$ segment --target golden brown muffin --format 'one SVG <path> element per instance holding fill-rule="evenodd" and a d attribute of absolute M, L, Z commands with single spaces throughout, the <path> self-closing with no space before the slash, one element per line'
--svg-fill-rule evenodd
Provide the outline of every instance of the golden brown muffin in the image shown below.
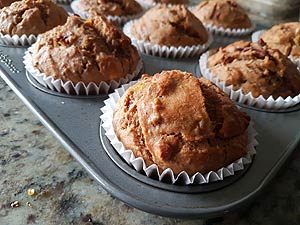
<path fill-rule="evenodd" d="M 273 26 L 273 27 L 262 34 L 261 38 L 269 47 L 274 48 L 280 50 L 283 54 L 287 56 L 291 56 L 294 58 L 299 58 L 300 56 L 300 22 L 289 22 L 291 23 L 286 23 Z"/>
<path fill-rule="evenodd" d="M 17 0 L 0 0 L 0 8 L 8 6 L 12 3 L 16 1 L 19 1 Z"/>
<path fill-rule="evenodd" d="M 15 35 L 15 34 L 20 36 L 24 34 L 28 35 L 32 34 L 37 35 L 51 29 L 56 26 L 64 24 L 66 22 L 68 15 L 66 11 L 61 7 L 56 4 L 50 0 L 24 0 L 12 3 L 11 5 L 0 10 L 0 32 L 3 34 Z"/>
<path fill-rule="evenodd" d="M 204 173 L 216 170 L 231 163 L 246 154 L 247 138 L 247 129 L 250 119 L 245 113 L 241 112 L 229 98 L 217 87 L 212 83 L 206 79 L 193 77 L 192 74 L 176 70 L 171 71 L 164 71 L 153 76 L 145 75 L 133 86 L 127 90 L 118 102 L 115 108 L 113 116 L 113 125 L 116 135 L 126 148 L 132 150 L 136 157 L 142 157 L 148 166 L 154 163 L 157 164 L 160 170 L 171 168 L 175 174 L 185 171 L 190 175 L 199 172 Z"/>
<path fill-rule="evenodd" d="M 90 13 L 88 14 L 99 15 L 105 15 L 120 16 L 124 16 L 135 15 L 141 13 L 143 10 L 139 3 L 138 3 L 134 0 L 76 0 L 78 9 Z"/>
<path fill-rule="evenodd" d="M 213 25 L 219 27 L 234 29 L 235 28 L 251 28 L 252 24 L 248 16 L 244 10 L 233 0 L 205 0 L 195 7 L 192 11 L 196 16 L 200 20 L 205 24 L 209 25 Z"/>
<path fill-rule="evenodd" d="M 181 5 L 176 5 L 169 7 L 163 3 L 162 5 L 158 5 L 149 10 L 140 18 L 134 22 L 131 31 L 132 35 L 137 39 L 154 44 L 170 46 L 189 46 L 203 44 L 208 41 L 208 34 L 206 30 L 202 24 L 185 6 Z"/>
<path fill-rule="evenodd" d="M 214 54 L 209 57 L 207 65 L 209 69 L 219 80 L 224 81 L 226 85 L 233 85 L 233 89 L 236 90 L 242 87 L 243 93 L 252 93 L 255 98 L 261 95 L 265 98 L 272 96 L 276 99 L 280 96 L 284 98 L 291 96 L 297 96 L 300 92 L 300 74 L 295 65 L 284 55 L 279 51 L 257 43 L 253 43 L 246 41 L 238 41 L 220 49 Z"/>
<path fill-rule="evenodd" d="M 33 46 L 32 54 L 33 62 L 33 66 L 43 73 L 56 79 L 61 79 L 65 82 L 70 80 L 74 83 L 83 82 L 87 84 L 91 82 L 98 84 L 102 81 L 108 82 L 112 80 L 118 80 L 135 71 L 140 58 L 136 49 L 131 43 L 130 39 L 126 36 L 115 26 L 106 21 L 105 17 L 94 17 L 89 20 L 84 20 L 76 16 L 70 16 L 64 26 L 59 26 L 41 35 L 37 41 Z"/>

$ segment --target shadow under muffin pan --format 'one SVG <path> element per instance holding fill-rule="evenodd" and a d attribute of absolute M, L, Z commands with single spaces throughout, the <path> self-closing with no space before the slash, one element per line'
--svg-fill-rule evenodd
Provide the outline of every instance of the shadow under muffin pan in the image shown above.
<path fill-rule="evenodd" d="M 129 205 L 150 213 L 177 218 L 206 218 L 225 215 L 249 204 L 263 189 L 272 179 L 280 169 L 297 146 L 300 139 L 299 124 L 300 114 L 299 105 L 280 113 L 254 109 L 242 106 L 244 111 L 248 113 L 254 122 L 255 129 L 258 133 L 257 140 L 258 140 L 257 153 L 252 163 L 243 170 L 234 175 L 223 180 L 207 184 L 182 186 L 164 183 L 148 178 L 129 167 L 125 161 L 119 157 L 104 135 L 100 123 L 100 108 L 104 105 L 103 101 L 107 99 L 108 95 L 92 96 L 72 96 L 48 90 L 35 82 L 31 76 L 26 74 L 23 63 L 23 56 L 26 49 L 0 46 L 0 75 L 5 81 L 43 124 L 48 128 L 67 150 L 91 175 L 108 193 Z M 198 58 L 186 59 L 167 59 L 142 54 L 145 72 L 149 74 L 153 74 L 163 70 L 176 69 L 191 72 L 199 78 Z"/>

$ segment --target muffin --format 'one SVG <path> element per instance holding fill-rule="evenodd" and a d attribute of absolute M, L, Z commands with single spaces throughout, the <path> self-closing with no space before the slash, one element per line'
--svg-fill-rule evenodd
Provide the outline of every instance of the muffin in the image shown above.
<path fill-rule="evenodd" d="M 207 67 L 213 75 L 215 77 L 220 81 L 224 81 L 226 86 L 231 85 L 233 86 L 233 91 L 241 88 L 244 94 L 252 93 L 253 97 L 258 97 L 261 95 L 266 99 L 271 96 L 275 99 L 279 97 L 286 98 L 290 96 L 293 97 L 299 95 L 300 91 L 300 74 L 295 65 L 284 55 L 279 50 L 270 48 L 268 46 L 246 41 L 237 41 L 225 47 L 221 47 L 216 53 L 208 57 L 207 63 Z"/>
<path fill-rule="evenodd" d="M 212 38 L 208 33 L 202 24 L 185 6 L 181 5 L 168 6 L 163 4 L 154 7 L 149 10 L 139 19 L 126 23 L 123 29 L 125 34 L 129 36 L 132 40 L 134 45 L 137 46 L 138 50 L 145 53 L 162 57 L 179 58 L 188 57 L 192 57 L 199 54 L 209 47 L 212 42 Z"/>
<path fill-rule="evenodd" d="M 205 25 L 209 27 L 213 32 L 217 28 L 230 29 L 230 30 L 237 29 L 248 29 L 252 28 L 252 23 L 245 11 L 233 0 L 205 0 L 196 6 L 192 11 L 197 18 Z"/>
<path fill-rule="evenodd" d="M 17 0 L 0 0 L 0 8 L 8 6 L 12 3 L 16 1 L 19 1 Z"/>
<path fill-rule="evenodd" d="M 80 82 L 86 85 L 93 83 L 98 85 L 102 82 L 118 81 L 127 78 L 129 74 L 137 74 L 141 63 L 139 55 L 135 47 L 131 43 L 130 39 L 120 31 L 117 27 L 110 23 L 103 17 L 94 17 L 89 20 L 85 20 L 75 16 L 70 16 L 65 24 L 57 27 L 39 36 L 37 42 L 32 46 L 27 54 L 31 59 L 32 66 L 41 73 L 56 80 L 59 79 L 63 82 L 71 81 L 74 85 Z"/>
<path fill-rule="evenodd" d="M 45 32 L 51 29 L 56 26 L 64 24 L 66 22 L 68 15 L 66 11 L 61 7 L 56 4 L 50 0 L 24 0 L 12 3 L 11 5 L 0 10 L 0 33 L 4 35 L 9 35 L 11 36 L 16 35 L 20 36 L 24 35 L 37 35 Z"/>
<path fill-rule="evenodd" d="M 96 12 L 99 15 L 106 15 L 121 16 L 125 16 L 138 14 L 142 11 L 142 7 L 134 0 L 119 0 L 115 1 L 99 0 L 76 0 L 77 2 L 77 6 L 82 10 L 87 12 L 92 11 Z"/>
<path fill-rule="evenodd" d="M 98 15 L 105 16 L 110 20 L 115 22 L 119 25 L 139 15 L 143 12 L 143 8 L 139 3 L 134 0 L 116 0 L 112 1 L 104 0 L 77 0 L 72 2 L 71 6 L 74 12 L 84 18 L 88 18 L 89 17 Z"/>
<path fill-rule="evenodd" d="M 291 56 L 292 58 L 296 59 L 300 57 L 300 22 L 288 22 L 290 23 L 285 23 L 273 26 L 272 28 L 264 32 L 260 38 L 270 47 L 276 49 L 280 50 L 283 54 L 287 56 Z"/>
<path fill-rule="evenodd" d="M 185 170 L 191 176 L 197 172 L 204 173 L 216 170 L 233 162 L 246 154 L 246 148 L 248 141 L 248 134 L 247 130 L 250 118 L 238 109 L 232 101 L 218 88 L 208 80 L 194 77 L 189 73 L 173 70 L 175 71 L 164 71 L 153 76 L 145 75 L 134 85 L 127 90 L 115 106 L 112 122 L 115 133 L 126 149 L 132 150 L 135 156 L 143 158 L 147 166 L 156 164 L 161 172 L 169 167 L 176 175 Z"/>
<path fill-rule="evenodd" d="M 136 39 L 141 40 L 155 44 L 169 46 L 190 46 L 194 45 L 203 44 L 208 41 L 208 34 L 206 30 L 202 24 L 185 6 L 179 5 L 168 7 L 164 4 L 165 5 L 158 5 L 148 11 L 139 19 L 134 22 L 132 26 L 131 33 Z"/>

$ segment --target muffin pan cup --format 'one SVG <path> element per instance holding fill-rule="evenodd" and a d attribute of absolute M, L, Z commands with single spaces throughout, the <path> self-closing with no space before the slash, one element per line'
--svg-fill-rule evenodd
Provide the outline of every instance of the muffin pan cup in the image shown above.
<path fill-rule="evenodd" d="M 252 42 L 258 42 L 261 36 L 266 30 L 259 30 L 255 32 L 251 35 L 251 38 Z M 293 63 L 297 65 L 297 67 L 300 67 L 300 56 L 299 58 L 295 58 L 291 56 L 288 56 L 288 57 Z"/>
<path fill-rule="evenodd" d="M 91 95 L 106 94 L 123 84 L 128 82 L 135 78 L 140 72 L 142 69 L 143 65 L 141 60 L 139 61 L 136 69 L 132 74 L 128 74 L 124 77 L 117 81 L 113 80 L 109 82 L 101 82 L 97 84 L 93 82 L 86 84 L 82 82 L 74 83 L 70 81 L 65 82 L 60 79 L 55 79 L 52 77 L 40 72 L 39 70 L 32 65 L 31 46 L 25 53 L 24 60 L 24 64 L 27 71 L 42 85 L 52 90 L 59 92 L 66 93 L 72 95 Z"/>
<path fill-rule="evenodd" d="M 177 47 L 173 46 L 164 46 L 166 45 L 161 46 L 157 44 L 153 44 L 149 42 L 144 42 L 146 41 L 136 39 L 131 33 L 131 28 L 134 22 L 134 20 L 126 23 L 123 28 L 123 32 L 130 38 L 132 42 L 137 48 L 140 52 L 151 55 L 169 58 L 186 58 L 198 56 L 207 49 L 211 45 L 213 41 L 213 37 L 209 33 L 209 37 L 206 43 L 198 45 L 190 46 L 181 46 Z"/>
<path fill-rule="evenodd" d="M 199 65 L 202 75 L 207 79 L 213 82 L 222 90 L 227 94 L 228 94 L 231 99 L 241 104 L 246 104 L 255 107 L 265 109 L 270 109 L 279 110 L 288 108 L 297 105 L 300 101 L 300 94 L 294 97 L 290 97 L 285 98 L 279 97 L 275 99 L 271 96 L 266 99 L 261 95 L 258 97 L 253 97 L 252 92 L 245 94 L 241 88 L 237 90 L 233 90 L 233 85 L 226 86 L 224 81 L 220 81 L 207 67 L 207 63 L 209 55 L 210 55 L 210 51 L 205 52 L 207 53 L 202 54 L 199 60 Z"/>
<path fill-rule="evenodd" d="M 104 101 L 105 106 L 101 108 L 102 114 L 100 118 L 103 121 L 102 126 L 104 128 L 106 137 L 110 140 L 110 143 L 124 160 L 132 167 L 137 171 L 145 175 L 150 178 L 158 180 L 162 182 L 167 182 L 173 184 L 189 185 L 192 184 L 205 184 L 213 182 L 225 180 L 224 179 L 229 176 L 234 176 L 236 172 L 245 169 L 247 164 L 251 164 L 253 157 L 256 153 L 255 147 L 259 144 L 255 138 L 257 134 L 251 122 L 247 130 L 248 134 L 247 154 L 230 164 L 215 171 L 211 171 L 205 174 L 198 172 L 190 176 L 189 174 L 182 170 L 177 176 L 170 168 L 165 169 L 160 173 L 157 164 L 147 165 L 142 157 L 135 158 L 133 151 L 126 149 L 122 143 L 118 139 L 115 133 L 112 125 L 113 115 L 113 111 L 117 102 L 121 97 L 127 89 L 136 83 L 136 81 L 133 81 L 115 90 L 115 92 L 109 95 L 109 98 Z"/>

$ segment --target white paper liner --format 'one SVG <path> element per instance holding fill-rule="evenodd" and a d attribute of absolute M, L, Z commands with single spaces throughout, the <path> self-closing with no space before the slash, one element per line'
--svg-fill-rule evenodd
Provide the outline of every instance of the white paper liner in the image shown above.
<path fill-rule="evenodd" d="M 32 47 L 30 47 L 25 53 L 23 62 L 27 71 L 34 77 L 36 81 L 45 87 L 50 89 L 54 91 L 60 92 L 72 95 L 91 95 L 106 94 L 115 89 L 121 85 L 127 83 L 137 76 L 143 67 L 142 60 L 139 61 L 136 70 L 131 74 L 127 74 L 127 76 L 122 78 L 118 81 L 113 80 L 109 83 L 103 81 L 98 84 L 92 82 L 87 85 L 83 82 L 79 82 L 76 84 L 70 81 L 65 82 L 60 79 L 55 79 L 52 77 L 40 72 L 37 68 L 33 67 L 31 54 L 30 53 Z"/>
<path fill-rule="evenodd" d="M 243 89 L 233 90 L 233 85 L 226 86 L 224 81 L 220 81 L 218 78 L 213 75 L 207 67 L 207 63 L 209 55 L 210 55 L 210 51 L 206 51 L 208 52 L 203 53 L 199 61 L 200 70 L 203 77 L 213 82 L 233 100 L 237 102 L 242 104 L 246 104 L 255 107 L 265 109 L 277 109 L 275 110 L 285 109 L 294 106 L 300 102 L 300 94 L 294 97 L 289 97 L 285 98 L 279 97 L 275 99 L 271 96 L 266 99 L 261 95 L 258 97 L 254 98 L 251 92 L 244 94 L 242 90 Z"/>
<path fill-rule="evenodd" d="M 135 15 L 125 16 L 118 16 L 108 15 L 104 16 L 110 21 L 113 22 L 118 25 L 120 26 L 133 19 L 135 19 L 141 16 L 144 12 L 143 10 L 142 12 Z M 89 12 L 83 10 L 82 11 L 78 5 L 78 1 L 75 0 L 70 4 L 71 8 L 75 14 L 79 15 L 80 17 L 84 19 L 88 19 L 90 16 Z"/>
<path fill-rule="evenodd" d="M 253 42 L 257 43 L 262 35 L 266 30 L 261 30 L 254 32 L 251 37 L 252 41 Z M 297 65 L 298 68 L 300 68 L 300 57 L 296 58 L 292 57 L 294 56 L 289 55 L 288 57 L 293 63 Z"/>
<path fill-rule="evenodd" d="M 254 155 L 257 153 L 255 148 L 258 144 L 256 137 L 257 133 L 254 128 L 251 122 L 248 128 L 248 137 L 247 154 L 229 165 L 225 167 L 221 168 L 217 171 L 211 171 L 205 174 L 202 174 L 198 172 L 191 176 L 190 176 L 184 171 L 181 172 L 176 176 L 173 171 L 169 168 L 160 173 L 158 168 L 156 164 L 153 164 L 147 167 L 145 161 L 140 157 L 136 158 L 131 150 L 125 149 L 124 145 L 120 142 L 114 132 L 112 125 L 113 113 L 116 103 L 128 88 L 136 83 L 136 81 L 133 81 L 115 90 L 115 92 L 109 95 L 108 99 L 104 101 L 105 106 L 100 109 L 103 113 L 100 117 L 103 122 L 102 126 L 106 132 L 105 134 L 110 141 L 111 144 L 124 160 L 137 171 L 142 173 L 149 177 L 154 178 L 160 181 L 164 182 L 170 182 L 174 184 L 178 183 L 186 185 L 193 184 L 206 184 L 208 183 L 222 180 L 226 177 L 234 175 L 238 171 L 244 169 L 245 165 L 250 164 Z"/>
<path fill-rule="evenodd" d="M 1 33 L 0 34 L 0 44 L 4 45 L 13 46 L 27 46 L 32 45 L 35 41 L 36 43 L 37 36 L 32 34 L 28 36 L 26 35 L 25 34 L 20 37 L 21 36 L 15 35 L 11 36 L 7 34 L 5 35 Z"/>
<path fill-rule="evenodd" d="M 251 33 L 255 30 L 256 27 L 254 23 L 251 24 L 253 25 L 249 28 L 233 28 L 235 29 L 219 27 L 211 24 L 207 24 L 203 23 L 203 24 L 209 32 L 215 35 L 233 37 L 237 37 L 247 35 Z"/>
<path fill-rule="evenodd" d="M 252 42 L 257 43 L 259 40 L 261 36 L 266 30 L 257 30 L 259 31 L 255 31 L 251 36 Z"/>
<path fill-rule="evenodd" d="M 131 39 L 132 43 L 136 46 L 139 51 L 144 53 L 147 54 L 161 57 L 174 58 L 184 58 L 193 57 L 199 55 L 203 52 L 210 46 L 213 41 L 213 37 L 209 33 L 209 37 L 207 42 L 201 45 L 185 46 L 176 47 L 172 46 L 170 47 L 165 45 L 161 46 L 157 44 L 153 44 L 149 42 L 144 42 L 146 41 L 136 39 L 131 33 L 131 28 L 133 24 L 134 21 L 130 21 L 125 24 L 123 28 L 123 32 Z"/>
<path fill-rule="evenodd" d="M 135 0 L 145 9 L 149 9 L 158 5 L 164 4 L 165 3 L 161 3 L 153 2 L 149 0 Z M 169 7 L 171 7 L 175 5 L 179 5 L 180 4 L 175 4 L 167 3 L 169 4 L 165 4 Z M 183 4 L 186 6 L 188 6 L 188 4 Z"/>

